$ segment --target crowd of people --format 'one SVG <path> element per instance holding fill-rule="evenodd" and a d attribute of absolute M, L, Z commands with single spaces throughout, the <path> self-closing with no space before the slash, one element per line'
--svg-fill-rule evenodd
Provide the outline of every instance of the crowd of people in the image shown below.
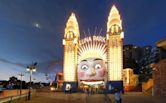
<path fill-rule="evenodd" d="M 104 93 L 104 88 L 102 88 L 91 86 L 87 86 L 89 87 L 83 88 L 83 92 L 90 95 L 91 94 L 97 94 Z"/>
<path fill-rule="evenodd" d="M 103 88 L 94 88 L 91 86 L 90 86 L 86 88 L 83 88 L 84 93 L 88 94 L 89 95 L 97 94 L 100 93 L 105 94 L 106 97 L 107 95 L 107 90 Z M 122 103 L 122 92 L 119 88 L 115 88 L 113 91 L 114 95 L 115 103 Z"/>

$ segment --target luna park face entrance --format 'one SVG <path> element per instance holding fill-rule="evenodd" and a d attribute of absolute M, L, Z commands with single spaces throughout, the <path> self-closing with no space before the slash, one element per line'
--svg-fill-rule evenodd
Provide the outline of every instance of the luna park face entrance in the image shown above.
<path fill-rule="evenodd" d="M 81 81 L 79 87 L 79 88 L 81 91 L 82 92 L 90 94 L 97 94 L 104 93 L 105 87 L 105 82 L 103 81 L 87 81 L 89 82 L 85 81 Z"/>

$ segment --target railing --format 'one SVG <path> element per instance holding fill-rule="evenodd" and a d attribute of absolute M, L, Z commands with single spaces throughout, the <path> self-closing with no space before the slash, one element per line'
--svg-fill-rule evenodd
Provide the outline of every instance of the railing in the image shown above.
<path fill-rule="evenodd" d="M 24 95 L 13 96 L 2 98 L 0 98 L 0 103 L 9 102 L 10 103 L 15 100 L 18 99 L 25 97 L 29 96 L 27 95 L 29 94 L 22 94 Z"/>
<path fill-rule="evenodd" d="M 151 88 L 152 88 L 153 84 L 153 79 L 150 79 L 146 82 L 142 83 L 142 92 L 146 92 L 147 91 Z"/>
<path fill-rule="evenodd" d="M 18 89 L 14 90 L 6 90 L 0 91 L 0 103 L 9 102 L 10 103 L 15 100 L 20 99 L 24 97 L 28 97 L 28 89 L 26 89 L 22 90 L 22 94 L 19 89 L 17 90 Z M 33 94 L 37 91 L 34 89 L 32 91 L 31 89 L 31 94 Z"/>

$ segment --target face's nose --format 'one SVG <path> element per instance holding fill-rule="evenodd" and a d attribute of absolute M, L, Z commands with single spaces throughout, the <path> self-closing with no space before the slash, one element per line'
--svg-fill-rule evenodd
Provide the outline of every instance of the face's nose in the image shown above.
<path fill-rule="evenodd" d="M 90 71 L 89 76 L 95 76 L 96 75 L 96 71 L 95 68 L 92 68 Z"/>

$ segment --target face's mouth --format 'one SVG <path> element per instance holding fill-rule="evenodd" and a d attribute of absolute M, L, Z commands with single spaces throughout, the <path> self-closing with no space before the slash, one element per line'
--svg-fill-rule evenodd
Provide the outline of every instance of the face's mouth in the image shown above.
<path fill-rule="evenodd" d="M 105 80 L 98 80 L 90 79 L 86 79 L 84 80 L 80 80 L 80 82 L 94 82 L 103 81 Z"/>
<path fill-rule="evenodd" d="M 82 80 L 84 81 L 80 81 L 81 83 L 89 85 L 104 84 L 104 80 L 98 80 L 92 81 L 88 81 Z"/>

